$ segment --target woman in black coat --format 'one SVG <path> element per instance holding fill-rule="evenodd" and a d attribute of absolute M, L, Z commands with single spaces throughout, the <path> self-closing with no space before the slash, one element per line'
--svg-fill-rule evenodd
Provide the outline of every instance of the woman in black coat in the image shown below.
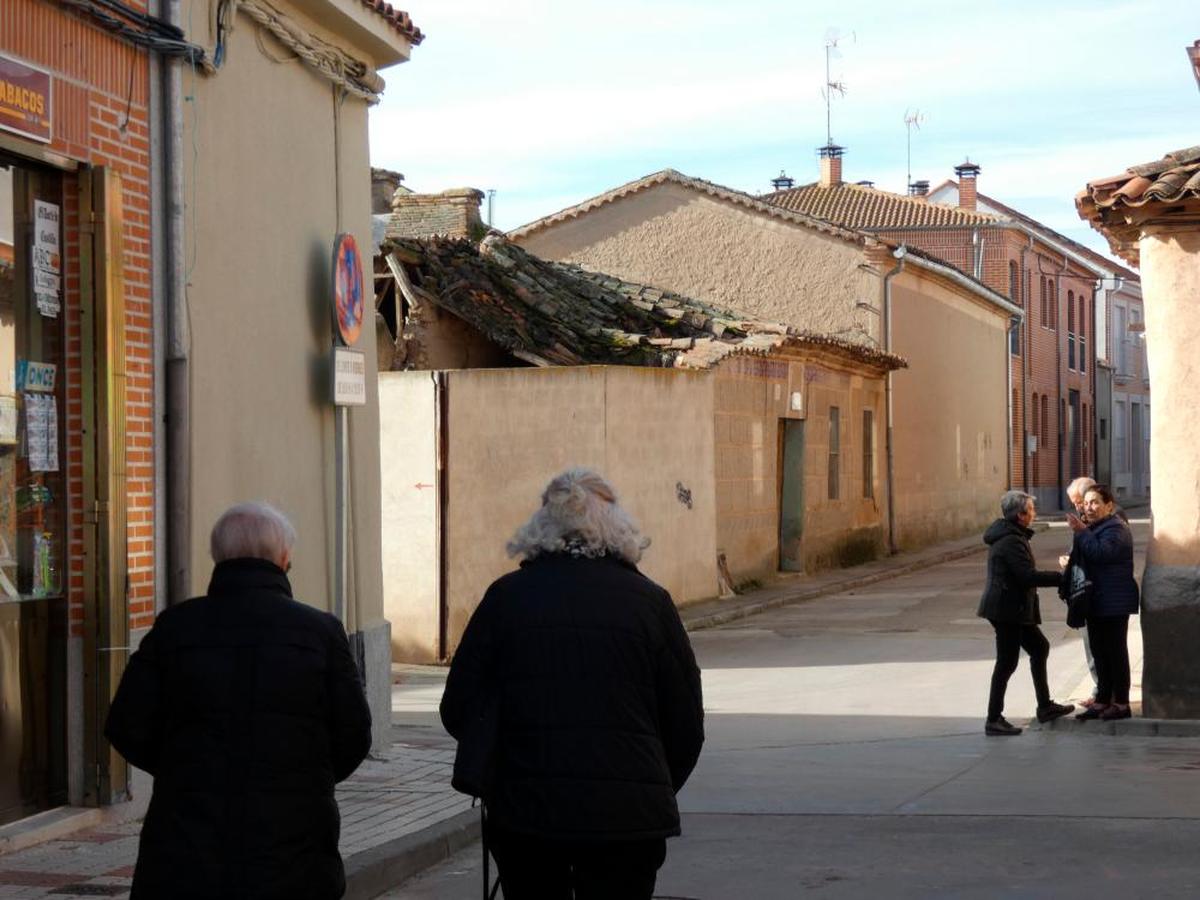
<path fill-rule="evenodd" d="M 650 898 L 665 854 L 665 838 L 681 833 L 675 795 L 694 768 L 704 738 L 700 675 L 690 644 L 669 593 L 639 572 L 635 565 L 647 543 L 618 504 L 612 487 L 594 471 L 573 468 L 549 483 L 540 509 L 508 545 L 509 555 L 525 557 L 519 569 L 492 583 L 468 625 L 453 660 L 441 706 L 442 723 L 460 742 L 472 740 L 481 711 L 493 704 L 495 725 L 494 771 L 483 793 L 488 806 L 488 838 L 507 900 L 527 898 Z"/>
<path fill-rule="evenodd" d="M 1068 523 L 1076 535 L 1072 555 L 1081 561 L 1094 590 L 1087 618 L 1087 631 L 1097 670 L 1097 688 L 1095 702 L 1076 717 L 1083 720 L 1096 719 L 1108 720 L 1130 718 L 1129 693 L 1131 680 L 1127 638 L 1129 616 L 1139 611 L 1139 591 L 1134 577 L 1133 538 L 1128 525 L 1117 512 L 1115 500 L 1109 488 L 1103 485 L 1093 485 L 1084 495 L 1084 508 L 1087 524 L 1075 516 L 1068 516 Z"/>
<path fill-rule="evenodd" d="M 989 547 L 987 582 L 976 614 L 992 623 L 996 641 L 996 660 L 991 680 L 985 731 L 989 735 L 1019 735 L 1022 729 L 1011 724 L 1002 715 L 1007 684 L 1018 664 L 1020 648 L 1028 653 L 1037 702 L 1037 720 L 1046 722 L 1071 712 L 1073 705 L 1055 703 L 1050 697 L 1046 666 L 1049 653 L 1049 643 L 1038 626 L 1041 622 L 1037 587 L 1058 586 L 1060 578 L 1059 572 L 1037 570 L 1030 542 L 1033 532 L 1030 528 L 1036 517 L 1034 497 L 1019 491 L 1008 491 L 1001 498 L 1001 516 L 986 530 L 983 540 Z"/>

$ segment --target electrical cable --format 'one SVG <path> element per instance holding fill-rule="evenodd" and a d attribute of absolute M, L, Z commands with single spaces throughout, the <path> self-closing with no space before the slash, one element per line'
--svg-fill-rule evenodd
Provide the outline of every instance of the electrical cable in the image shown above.
<path fill-rule="evenodd" d="M 203 66 L 210 66 L 203 48 L 184 39 L 182 31 L 161 20 L 126 6 L 119 0 L 56 0 L 59 4 L 70 8 L 95 21 L 104 28 L 135 45 L 166 56 L 189 59 Z M 132 21 L 142 28 L 136 28 L 121 19 Z"/>

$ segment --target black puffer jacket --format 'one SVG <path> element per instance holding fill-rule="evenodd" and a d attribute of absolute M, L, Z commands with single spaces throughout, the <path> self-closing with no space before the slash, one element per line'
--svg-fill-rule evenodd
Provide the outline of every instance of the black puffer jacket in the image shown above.
<path fill-rule="evenodd" d="M 985 532 L 983 540 L 989 547 L 987 579 L 977 611 L 977 616 L 1001 623 L 1035 625 L 1041 623 L 1037 586 L 1057 586 L 1061 578 L 1060 572 L 1037 570 L 1030 542 L 1034 532 L 1000 517 Z"/>
<path fill-rule="evenodd" d="M 370 749 L 370 715 L 343 628 L 335 617 L 294 601 L 286 574 L 271 562 L 241 558 L 216 565 L 207 596 L 164 610 L 131 658 L 111 708 L 105 734 L 128 761 L 154 775 L 153 797 L 142 830 L 132 896 L 136 900 L 236 899 L 241 900 L 332 900 L 344 894 L 344 873 L 338 850 L 340 822 L 333 786 L 350 775 Z"/>
<path fill-rule="evenodd" d="M 650 839 L 680 834 L 676 795 L 695 765 L 704 739 L 700 674 L 682 623 L 668 593 L 629 565 L 612 558 L 579 558 L 555 554 L 540 556 L 492 584 L 470 621 L 453 661 L 440 711 L 447 731 L 461 739 L 480 698 L 493 691 L 500 697 L 498 767 L 488 810 L 496 822 L 511 831 L 554 839 L 579 840 Z"/>

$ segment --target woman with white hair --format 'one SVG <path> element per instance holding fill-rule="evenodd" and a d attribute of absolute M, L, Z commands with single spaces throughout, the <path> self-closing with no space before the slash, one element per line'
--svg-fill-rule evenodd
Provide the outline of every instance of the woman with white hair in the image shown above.
<path fill-rule="evenodd" d="M 694 767 L 704 738 L 700 671 L 670 595 L 635 568 L 647 541 L 618 503 L 614 488 L 595 471 L 575 467 L 554 478 L 543 492 L 541 507 L 507 545 L 510 556 L 523 557 L 519 569 L 492 583 L 468 624 L 453 661 L 441 705 L 442 723 L 460 742 L 478 740 L 479 721 L 489 721 L 490 766 L 486 783 L 473 789 L 488 803 L 487 835 L 507 900 L 530 898 L 650 898 L 665 854 L 665 838 L 681 833 L 675 796 Z"/>

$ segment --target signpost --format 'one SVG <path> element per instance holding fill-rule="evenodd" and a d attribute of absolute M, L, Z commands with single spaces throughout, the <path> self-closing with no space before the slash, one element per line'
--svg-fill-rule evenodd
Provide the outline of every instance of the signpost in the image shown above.
<path fill-rule="evenodd" d="M 331 356 L 331 391 L 335 409 L 335 453 L 336 485 L 335 494 L 336 548 L 334 614 L 350 629 L 360 627 L 358 622 L 347 622 L 346 602 L 348 591 L 348 407 L 366 404 L 366 355 L 353 347 L 361 333 L 365 307 L 362 260 L 354 236 L 344 233 L 335 237 L 333 257 L 333 312 L 335 324 L 335 338 Z"/>

